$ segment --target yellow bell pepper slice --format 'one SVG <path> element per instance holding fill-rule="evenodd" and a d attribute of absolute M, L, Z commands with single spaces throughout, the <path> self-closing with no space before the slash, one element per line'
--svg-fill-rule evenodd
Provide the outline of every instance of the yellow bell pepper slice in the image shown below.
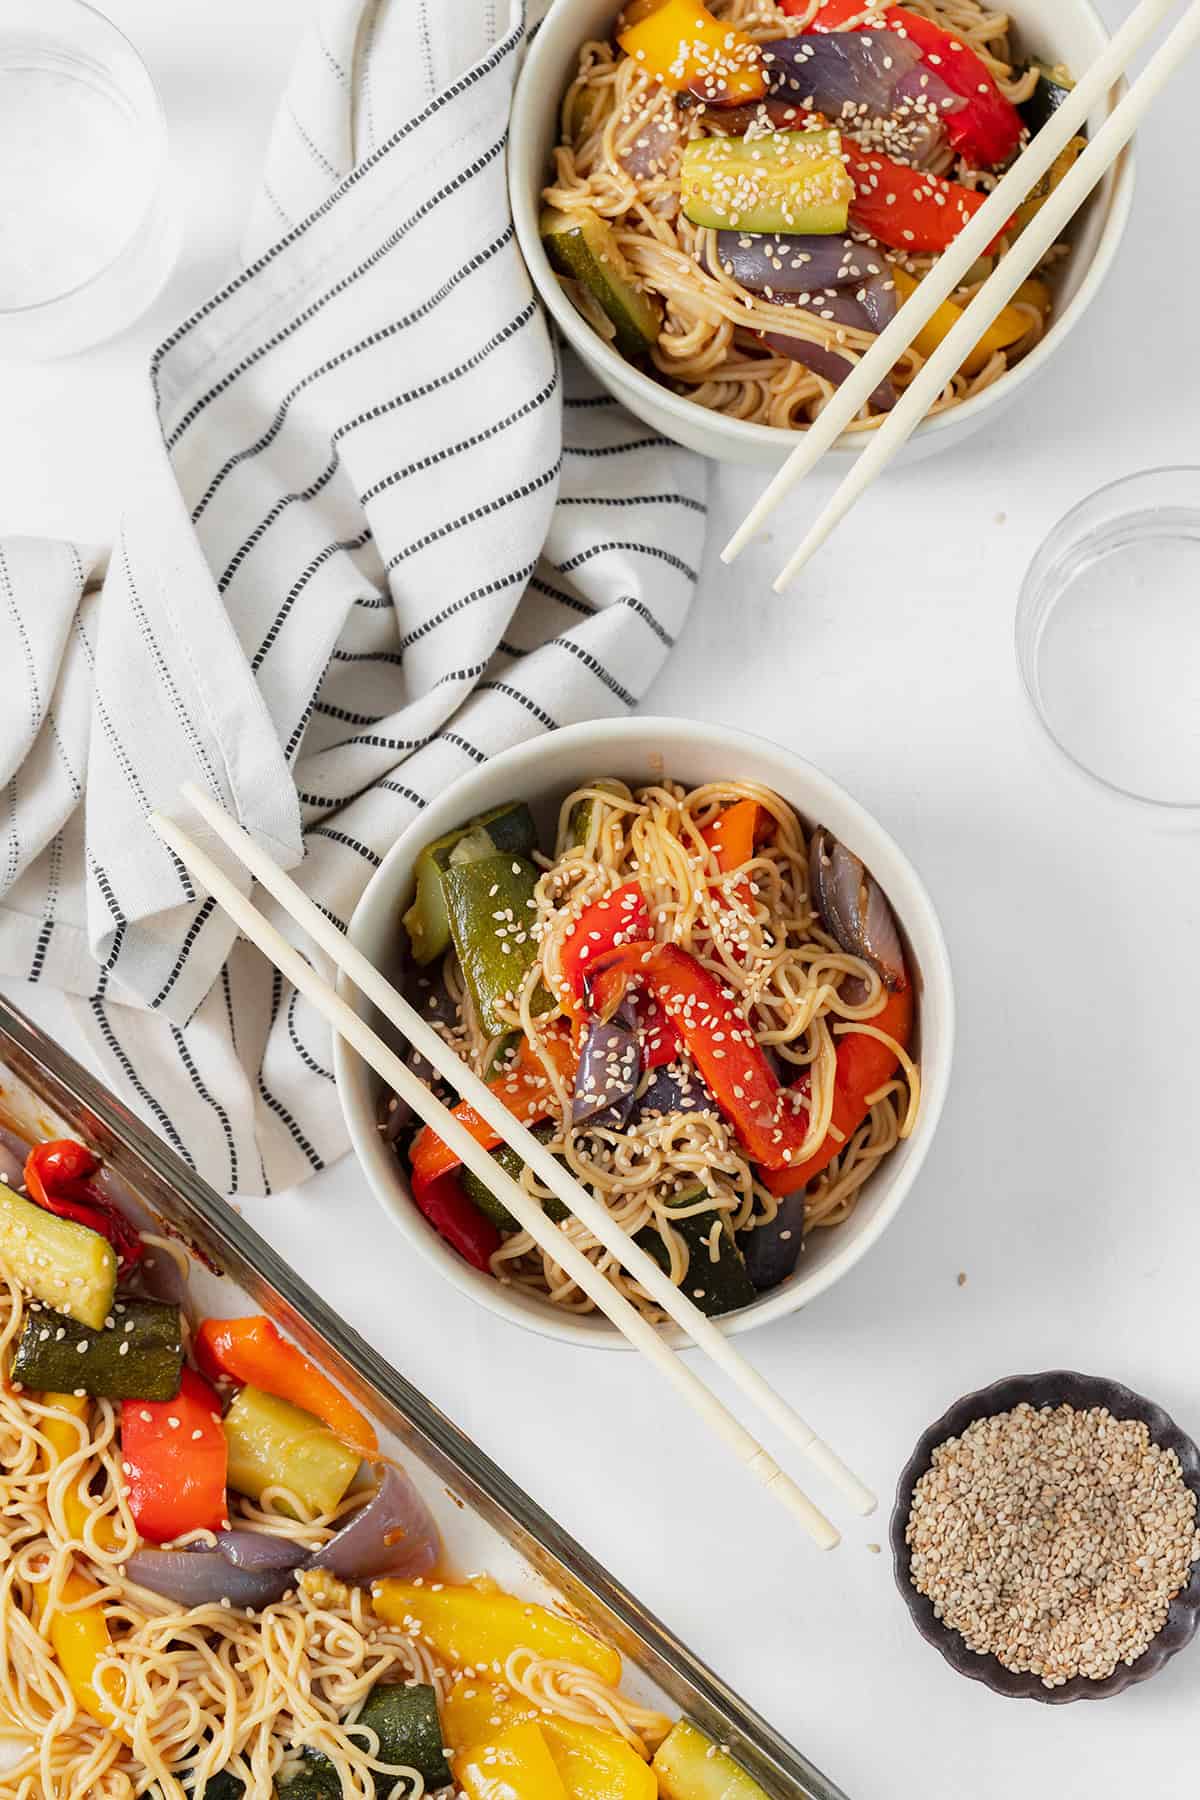
<path fill-rule="evenodd" d="M 672 92 L 688 91 L 701 100 L 714 104 L 750 103 L 765 97 L 767 86 L 761 55 L 753 39 L 725 21 L 717 21 L 698 0 L 661 0 L 656 4 L 636 0 L 623 13 L 616 40 L 622 49 Z"/>
<path fill-rule="evenodd" d="M 444 1741 L 458 1751 L 468 1750 L 488 1741 L 499 1732 L 519 1723 L 531 1721 L 537 1722 L 544 1716 L 536 1705 L 506 1689 L 502 1692 L 488 1682 L 471 1677 L 459 1677 L 439 1708 Z"/>
<path fill-rule="evenodd" d="M 546 1658 L 568 1661 L 589 1670 L 614 1687 L 620 1681 L 621 1663 L 618 1654 L 575 1623 L 540 1606 L 495 1589 L 443 1584 L 425 1585 L 387 1579 L 375 1583 L 372 1589 L 373 1608 L 386 1622 L 415 1629 L 440 1654 L 453 1662 L 477 1667 L 503 1663 L 512 1651 L 521 1647 Z"/>
<path fill-rule="evenodd" d="M 101 1606 L 86 1606 L 77 1611 L 63 1612 L 60 1608 L 74 1606 L 100 1591 L 96 1584 L 77 1570 L 72 1570 L 63 1583 L 56 1609 L 49 1628 L 49 1640 L 57 1661 L 80 1707 L 101 1724 L 112 1727 L 116 1715 L 97 1684 L 96 1667 L 100 1659 L 112 1653 L 113 1644 Z M 49 1604 L 51 1583 L 47 1580 L 33 1584 L 36 1621 L 41 1624 Z"/>
<path fill-rule="evenodd" d="M 564 1718 L 547 1716 L 542 1719 L 541 1727 L 570 1800 L 657 1800 L 657 1781 L 649 1766 L 617 1733 Z"/>
<path fill-rule="evenodd" d="M 483 1743 L 454 1757 L 454 1771 L 458 1788 L 471 1800 L 569 1800 L 544 1736 L 536 1723 L 526 1722 L 511 1727 Z"/>
<path fill-rule="evenodd" d="M 440 1710 L 444 1737 L 459 1752 L 468 1751 L 521 1723 L 535 1721 L 542 1733 L 570 1800 L 656 1800 L 658 1783 L 644 1760 L 615 1732 L 546 1713 L 522 1697 L 471 1678 L 461 1678 L 450 1691 Z"/>
<path fill-rule="evenodd" d="M 47 1467 L 73 1456 L 80 1449 L 80 1437 L 71 1420 L 85 1421 L 91 1402 L 85 1395 L 47 1393 L 41 1396 L 43 1403 L 70 1417 L 49 1417 L 41 1421 L 39 1428 L 51 1447 L 52 1459 L 47 1459 Z M 64 1516 L 69 1537 L 84 1541 L 84 1530 L 93 1510 L 86 1504 L 78 1482 L 68 1490 L 64 1500 Z M 95 1541 L 100 1548 L 113 1549 L 117 1540 L 109 1519 L 105 1518 L 96 1526 Z"/>
<path fill-rule="evenodd" d="M 994 352 L 1007 347 L 1026 335 L 1030 327 L 1028 316 L 1012 304 L 1002 309 L 961 364 L 960 372 L 971 376 L 982 370 Z M 963 308 L 948 300 L 943 302 L 913 340 L 914 347 L 926 358 L 933 354 L 962 316 Z M 1043 283 L 1032 281 L 1022 284 L 1014 298 L 1034 302 L 1043 311 L 1049 310 L 1049 294 Z M 915 278 L 896 264 L 891 272 L 902 303 L 914 293 L 918 284 Z"/>
<path fill-rule="evenodd" d="M 1060 152 L 1048 171 L 1035 185 L 1026 199 L 1018 208 L 1015 215 L 1015 227 L 1018 232 L 1024 229 L 1037 214 L 1087 146 L 1087 139 L 1082 136 L 1071 138 Z"/>

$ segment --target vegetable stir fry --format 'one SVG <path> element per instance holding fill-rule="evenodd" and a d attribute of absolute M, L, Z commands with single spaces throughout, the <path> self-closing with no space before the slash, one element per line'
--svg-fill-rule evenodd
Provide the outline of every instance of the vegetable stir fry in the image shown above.
<path fill-rule="evenodd" d="M 859 1188 L 916 1118 L 918 1076 L 909 1051 L 915 1028 L 913 989 L 895 921 L 879 886 L 848 849 L 818 829 L 807 843 L 799 820 L 775 793 L 743 783 L 717 783 L 689 792 L 669 782 L 636 791 L 603 777 L 565 799 L 553 856 L 540 851 L 529 810 L 519 801 L 462 825 L 421 852 L 407 926 L 413 996 L 448 1042 L 704 1311 L 718 1315 L 746 1305 L 794 1272 L 807 1230 L 837 1224 L 852 1210 Z M 413 1199 L 432 1227 L 476 1268 L 580 1311 L 590 1303 L 430 1126 L 416 1129 L 388 1097 L 380 1125 L 408 1167 Z M 559 1223 L 566 1211 L 466 1101 L 455 1116 Z M 650 1299 L 576 1221 L 574 1240 L 652 1317 Z"/>
<path fill-rule="evenodd" d="M 1 1431 L 5 1446 L 3 1542 L 9 1760 L 0 1788 L 16 1800 L 128 1800 L 147 1792 L 162 1800 L 373 1800 L 435 1792 L 482 1800 L 707 1800 L 718 1791 L 737 1800 L 763 1800 L 748 1776 L 683 1720 L 677 1724 L 623 1695 L 621 1657 L 577 1619 L 504 1592 L 484 1576 L 454 1581 L 427 1501 L 402 1469 L 384 1457 L 373 1424 L 320 1367 L 264 1317 L 194 1318 L 180 1283 L 187 1252 L 139 1227 L 136 1211 L 117 1204 L 96 1155 L 71 1139 L 29 1147 L 0 1129 Z M 443 921 L 431 914 L 427 940 L 473 928 L 451 890 Z M 477 967 L 481 1007 L 502 991 Z"/>
<path fill-rule="evenodd" d="M 582 45 L 576 76 L 567 91 L 540 230 L 547 254 L 581 313 L 620 353 L 697 402 L 738 418 L 787 428 L 807 425 L 915 286 L 983 203 L 990 188 L 1071 85 L 1066 70 L 1016 60 L 1005 19 L 974 0 L 914 0 L 911 6 L 864 0 L 634 0 L 615 17 L 610 37 Z M 1001 377 L 1043 334 L 1052 308 L 1052 274 L 1066 247 L 1059 245 L 965 360 L 940 404 L 953 405 Z M 858 429 L 878 421 L 949 328 L 1007 243 L 1024 227 L 1083 146 L 1078 138 L 1037 196 L 1019 212 L 860 415 Z"/>

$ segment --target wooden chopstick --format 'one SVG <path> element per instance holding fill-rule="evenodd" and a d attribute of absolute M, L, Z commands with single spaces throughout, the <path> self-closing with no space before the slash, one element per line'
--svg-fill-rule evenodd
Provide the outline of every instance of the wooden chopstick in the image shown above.
<path fill-rule="evenodd" d="M 921 330 L 1003 228 L 1070 139 L 1083 127 L 1090 112 L 1122 75 L 1135 53 L 1179 0 L 1142 0 L 992 192 L 987 200 L 939 258 L 822 409 L 720 554 L 727 564 L 757 535 L 785 495 L 807 475 L 843 432 Z M 997 296 L 976 314 L 975 337 L 957 350 L 958 363 L 945 356 L 934 357 L 947 371 L 930 400 L 921 406 L 921 416 L 1032 267 L 1031 263 L 1002 295 L 995 272 L 976 297 Z M 1068 211 L 1053 215 L 1065 223 L 1124 143 L 1124 137 L 1084 191 L 1073 185 Z M 1029 237 L 1030 225 L 999 266 L 1007 268 L 1015 252 Z M 1055 199 L 1077 175 L 1074 168 L 1055 192 Z"/>
<path fill-rule="evenodd" d="M 1200 0 L 1194 1 L 1081 156 L 975 296 L 855 463 L 772 586 L 782 593 L 874 479 L 906 441 L 984 331 L 1017 290 L 1121 152 L 1154 99 L 1200 40 Z"/>
<path fill-rule="evenodd" d="M 333 961 L 519 1155 L 691 1338 L 836 1486 L 859 1514 L 868 1515 L 878 1504 L 874 1495 L 799 1415 L 733 1347 L 729 1341 L 613 1219 L 607 1208 L 570 1174 L 525 1125 L 521 1124 L 406 1000 L 219 803 L 189 782 L 180 791 L 234 854 Z"/>
<path fill-rule="evenodd" d="M 241 892 L 233 881 L 179 825 L 157 813 L 149 819 L 158 834 L 236 923 L 240 931 L 266 955 L 389 1086 L 447 1143 L 463 1163 L 491 1188 L 545 1252 L 554 1259 L 633 1345 L 651 1362 L 763 1486 L 785 1505 L 821 1549 L 832 1549 L 841 1541 L 837 1529 L 724 1405 L 665 1343 L 657 1331 L 545 1214 L 531 1195 L 498 1164 L 452 1113 Z M 450 1053 L 456 1082 L 472 1073 Z M 305 924 L 286 901 L 280 901 L 298 923 Z M 414 1011 L 413 1022 L 424 1024 Z"/>

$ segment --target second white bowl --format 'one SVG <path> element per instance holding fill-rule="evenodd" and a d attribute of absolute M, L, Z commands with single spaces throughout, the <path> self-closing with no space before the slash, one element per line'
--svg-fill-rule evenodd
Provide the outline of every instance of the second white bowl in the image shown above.
<path fill-rule="evenodd" d="M 399 978 L 405 953 L 400 918 L 411 899 L 415 858 L 422 846 L 476 814 L 509 798 L 528 801 L 548 841 L 562 798 L 582 782 L 605 774 L 639 784 L 667 776 L 692 786 L 716 780 L 758 781 L 780 794 L 808 824 L 822 823 L 864 861 L 887 894 L 902 929 L 918 997 L 916 1048 L 922 1075 L 921 1103 L 914 1132 L 891 1153 L 864 1186 L 852 1216 L 841 1226 L 812 1233 L 795 1275 L 748 1307 L 717 1322 L 732 1335 L 791 1313 L 828 1289 L 876 1243 L 900 1208 L 925 1158 L 942 1109 L 949 1080 L 954 1038 L 954 994 L 945 942 L 930 898 L 908 859 L 881 826 L 837 783 L 801 758 L 765 740 L 716 726 L 674 719 L 636 718 L 583 724 L 542 736 L 492 759 L 451 786 L 400 838 L 371 880 L 350 922 L 350 940 L 391 979 Z M 335 1039 L 335 1066 L 339 1092 L 354 1149 L 376 1196 L 409 1243 L 458 1288 L 495 1313 L 551 1337 L 608 1348 L 627 1348 L 624 1340 L 600 1314 L 574 1315 L 472 1268 L 437 1235 L 413 1204 L 405 1171 L 377 1128 L 382 1084 L 342 1039 Z M 343 979 L 344 996 L 391 1042 L 396 1034 Z"/>
<path fill-rule="evenodd" d="M 589 39 L 610 35 L 621 0 L 554 0 L 529 48 L 513 99 L 508 155 L 510 199 L 520 246 L 534 285 L 562 333 L 597 379 L 637 416 L 667 436 L 713 459 L 769 467 L 780 465 L 798 440 L 795 432 L 729 418 L 676 393 L 623 358 L 590 327 L 568 298 L 549 265 L 538 231 L 541 199 L 558 136 L 560 100 L 574 73 L 580 46 Z M 1132 200 L 1133 162 L 1128 148 L 1071 227 L 1072 253 L 1059 276 L 1051 327 L 1030 354 L 980 394 L 921 423 L 897 456 L 897 465 L 958 444 L 1015 400 L 1022 387 L 1044 367 L 1095 297 L 1120 245 Z M 1024 49 L 1079 73 L 1095 60 L 1109 37 L 1090 0 L 1014 0 L 1006 9 Z M 845 434 L 828 454 L 836 458 L 856 455 L 864 440 L 861 433 Z M 1113 95 L 1088 121 L 1093 136 L 1115 102 Z"/>

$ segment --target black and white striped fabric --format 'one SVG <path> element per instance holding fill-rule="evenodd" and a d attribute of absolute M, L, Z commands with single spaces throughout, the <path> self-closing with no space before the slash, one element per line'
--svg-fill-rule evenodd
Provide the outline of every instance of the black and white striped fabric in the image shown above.
<path fill-rule="evenodd" d="M 191 1164 L 224 1191 L 265 1191 L 300 1180 L 345 1149 L 325 1027 L 227 925 L 145 823 L 151 808 L 179 811 L 179 784 L 190 779 L 222 797 L 339 921 L 345 921 L 381 856 L 428 798 L 497 750 L 555 725 L 634 707 L 679 633 L 692 595 L 704 532 L 703 465 L 637 423 L 560 360 L 514 244 L 504 185 L 505 127 L 524 26 L 497 18 L 494 0 L 329 0 L 302 54 L 277 122 L 240 274 L 169 336 L 150 371 L 165 452 L 154 476 L 129 502 L 101 592 L 84 592 L 102 564 L 96 549 L 27 540 L 0 542 L 0 665 L 6 676 L 0 731 L 0 973 L 67 989 L 105 1074 Z"/>

